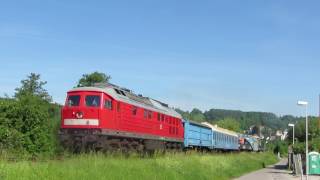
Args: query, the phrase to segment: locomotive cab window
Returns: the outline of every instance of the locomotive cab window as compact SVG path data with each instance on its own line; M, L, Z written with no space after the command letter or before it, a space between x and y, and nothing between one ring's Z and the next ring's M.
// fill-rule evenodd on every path
M69 107L75 106L79 106L80 102L80 95L72 95L68 97L67 104Z
M112 101L107 99L106 98L104 105L105 108L112 110Z
M85 102L87 107L99 107L100 105L100 96L94 95L88 95L87 97L86 95Z

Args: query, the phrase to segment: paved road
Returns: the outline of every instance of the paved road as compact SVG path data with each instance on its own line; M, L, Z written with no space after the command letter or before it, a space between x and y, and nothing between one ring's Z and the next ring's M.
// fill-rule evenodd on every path
M300 177L296 177L291 174L291 171L288 171L286 166L287 162L287 160L286 159L282 159L278 164L270 166L264 169L245 175L235 180L300 180ZM320 176L310 176L309 180L320 180ZM304 177L303 177L303 180L306 178Z

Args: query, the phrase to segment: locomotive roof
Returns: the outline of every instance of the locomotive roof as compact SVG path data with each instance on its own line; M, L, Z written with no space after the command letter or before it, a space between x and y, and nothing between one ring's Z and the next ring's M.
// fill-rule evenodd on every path
M69 92L82 91L88 91L103 92L109 95L116 100L124 102L140 107L165 114L178 118L182 119L182 116L173 109L166 104L154 99L140 95L136 95L131 91L127 89L111 84L107 84L101 85L100 84L96 86L98 87L83 87L75 88L69 91Z
M229 135L238 137L238 134L236 132L226 129L216 126L218 125L213 125L207 122L203 122L200 124L203 124L209 127L215 131L227 134Z

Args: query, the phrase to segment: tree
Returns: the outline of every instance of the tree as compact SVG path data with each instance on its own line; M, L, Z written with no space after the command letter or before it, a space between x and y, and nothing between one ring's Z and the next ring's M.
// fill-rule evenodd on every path
M0 145L1 149L5 149L11 152L15 152L19 154L27 152L33 155L44 152L48 152L52 150L52 140L50 136L49 121L49 115L47 107L45 101L36 96L32 96L28 95L21 98L17 100L1 100L0 107Z
M309 120L308 132L309 136L309 140L311 141L320 137L320 132L317 125L318 125L318 118L316 117L309 117L308 122ZM305 125L305 119L306 118L302 117L295 124L295 138L300 142L305 142L305 130L306 132ZM290 143L292 141L293 129L294 128L289 128L288 135L288 139Z
M81 79L78 82L77 87L81 87L92 86L96 83L105 83L109 82L109 81L111 78L111 76L104 74L106 73L102 73L95 71L97 72L94 72L90 74L83 74Z
M190 120L190 113L188 111L184 111L178 108L174 109L181 115L183 119L187 119Z
M230 118L226 118L226 119L218 121L217 124L220 127L230 130L237 132L241 132L240 124L237 120Z
M16 88L15 99L5 98L0 100L0 148L14 153L15 152L19 155L26 153L34 156L41 153L51 153L55 150L54 139L56 136L56 131L53 136L52 120L59 114L58 106L50 103L51 97L43 87L47 83L44 81L40 81L40 74L31 73L26 79L21 81L21 87Z
M205 117L202 112L201 110L194 108L190 113L190 120L191 120L199 122L205 121Z
M47 90L42 87L48 83L45 81L41 81L40 78L40 74L31 73L31 74L26 77L28 78L21 81L21 87L15 89L16 93L15 94L15 98L19 98L18 99L22 97L31 95L32 96L36 96L48 102L50 102L52 101L52 97L48 94Z

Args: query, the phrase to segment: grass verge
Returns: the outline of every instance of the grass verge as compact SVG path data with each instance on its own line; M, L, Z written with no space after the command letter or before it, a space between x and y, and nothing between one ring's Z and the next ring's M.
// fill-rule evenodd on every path
M75 155L59 160L50 160L39 162L27 161L13 162L9 162L5 160L0 160L0 179L10 180L23 179L31 180L38 179L57 179L61 180L100 179L106 180L119 179L128 180L126 179L149 180L164 180L179 179L184 180L217 179L221 180L230 179L261 168L266 165L272 164L277 161L276 157L272 154L268 153L245 153L223 154L203 154L193 153L189 154L181 153L176 154L167 154L163 156L159 155L151 158L147 158L114 156L99 154L91 154Z

